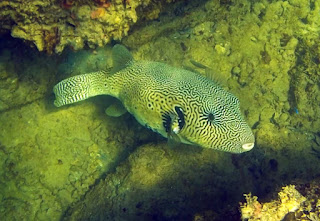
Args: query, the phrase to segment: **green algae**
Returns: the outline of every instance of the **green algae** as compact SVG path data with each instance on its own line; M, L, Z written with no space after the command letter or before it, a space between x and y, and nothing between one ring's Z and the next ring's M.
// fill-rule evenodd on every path
M155 22L142 23L123 42L130 48L137 59L155 60L168 63L178 67L190 67L212 79L223 79L221 84L238 97L248 122L254 129L257 145L251 152L238 156L182 145L178 147L168 147L165 141L141 126L129 114L116 119L104 115L104 110L113 100L103 96L58 110L53 107L52 85L66 77L111 67L110 46L96 51L83 51L76 54L67 51L58 57L45 57L33 52L24 57L15 50L3 50L0 57L0 88L1 92L0 133L0 217L9 217L8 220L20 219L57 220L63 217L76 220L103 216L110 219L149 220L154 217L166 219L192 219L197 217L203 220L218 220L228 216L240 219L237 207L243 193L251 192L260 199L271 194L280 185L294 182L297 178L305 182L319 175L320 130L320 108L319 75L320 71L319 16L320 5L318 1L209 1L187 3L177 14L177 8L168 9L167 14ZM208 72L191 64L191 59L213 70Z
M126 162L118 167L115 173L111 174L104 180L99 183L94 190L90 191L84 201L78 203L73 210L69 211L66 220L93 219L98 219L98 217L103 217L107 220L119 220L123 219L134 220L152 220L153 216L160 220L165 220L174 217L189 219L200 208L208 208L207 203L214 204L219 204L223 199L227 203L238 198L235 187L237 179L241 179L240 174L236 174L231 161L228 155L207 150L200 150L196 147L185 146L174 149L164 144L149 144L138 147L134 153L130 155ZM225 175L218 172L224 167L229 168L224 171ZM224 182L224 176L228 176L230 179L228 183ZM150 214L153 209L159 211L158 213ZM215 195L215 199L211 198L213 192ZM222 188L228 189L228 191L221 191ZM181 211L183 204L185 212ZM203 201L198 201L200 197ZM235 174L231 179L232 174Z
M138 128L136 135L126 124L120 124L105 115L103 108L98 110L96 105L90 102L57 111L52 104L53 99L51 95L52 85L44 91L38 90L38 94L34 97L27 91L32 90L34 80L39 79L43 84L39 89L49 84L56 71L56 57L51 62L47 60L45 72L50 78L38 71L42 61L39 56L40 62L29 65L25 73L30 81L19 83L16 90L11 90L11 68L3 68L3 92L12 98L7 100L5 95L1 97L8 107L1 112L0 119L1 125L0 129L1 151L1 198L0 207L1 217L12 217L9 219L52 220L58 220L71 203L76 202L105 173L113 171L118 162L127 155L137 141ZM71 68L63 63L58 67L58 71L71 72L77 73L77 67L84 71L89 67L97 69L106 67L107 62L101 62L101 52L96 53L88 57L88 53L80 54L75 59L67 55L65 59L72 63ZM11 53L9 59L13 66L27 66L30 61L26 58L23 62L10 59ZM133 119L127 117L127 122L137 126ZM7 59L0 64L6 65ZM117 131L124 132L119 135ZM111 127L115 131L109 131ZM147 139L142 137L138 140ZM95 100L100 103L99 99Z

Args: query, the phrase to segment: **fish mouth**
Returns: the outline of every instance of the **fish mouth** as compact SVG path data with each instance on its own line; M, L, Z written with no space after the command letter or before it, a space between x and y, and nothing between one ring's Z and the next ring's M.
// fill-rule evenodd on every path
M242 149L245 151L250 151L254 146L254 142L250 143L246 143L242 145Z

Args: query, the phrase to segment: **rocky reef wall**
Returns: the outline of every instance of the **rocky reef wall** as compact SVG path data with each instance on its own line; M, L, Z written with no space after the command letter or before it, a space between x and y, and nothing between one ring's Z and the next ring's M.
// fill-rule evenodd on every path
M13 37L26 40L31 46L35 46L40 51L45 51L50 54L53 53L60 53L68 45L76 50L81 49L85 47L94 48L98 46L104 46L112 40L119 40L126 36L132 25L136 23L138 19L153 19L157 18L164 5L175 0L151 1L153 0L45 0L41 1L33 0L9 0L0 2L0 33L10 32Z

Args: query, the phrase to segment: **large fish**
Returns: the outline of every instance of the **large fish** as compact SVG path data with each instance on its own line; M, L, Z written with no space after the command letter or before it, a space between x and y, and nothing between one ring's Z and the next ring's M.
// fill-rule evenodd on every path
M71 77L60 82L53 88L56 98L54 104L58 107L83 100L93 96L105 94L117 98L120 102L109 107L106 111L109 115L118 116L128 111L136 118L139 123L166 137L185 143L228 152L239 153L251 150L254 146L254 135L242 116L239 105L239 100L233 95L223 89L214 82L196 73L157 62L143 61L136 61L125 47L121 45L114 45L112 53L114 66L110 73L102 71Z

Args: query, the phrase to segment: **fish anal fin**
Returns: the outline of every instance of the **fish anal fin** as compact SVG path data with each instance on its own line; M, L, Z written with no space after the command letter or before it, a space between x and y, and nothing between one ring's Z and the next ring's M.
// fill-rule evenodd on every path
M176 147L181 144L181 141L177 134L173 133L172 132L169 136L168 134L168 146L172 148Z

